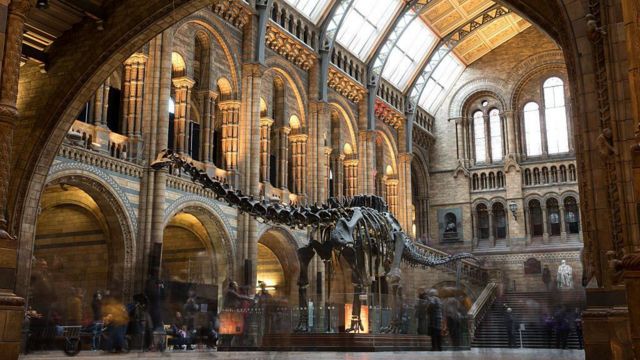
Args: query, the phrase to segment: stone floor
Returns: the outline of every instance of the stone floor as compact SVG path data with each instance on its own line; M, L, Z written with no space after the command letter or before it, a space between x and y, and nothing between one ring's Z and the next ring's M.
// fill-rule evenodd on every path
M439 353L429 352L370 352L366 353L306 352L179 352L151 353L133 353L118 355L106 355L108 359L150 359L157 358L196 359L245 360L292 360L296 359L315 360L388 360L392 359L413 360L474 360L479 359L502 360L549 360L553 359L572 360L584 360L584 352L575 350L535 349L473 349L469 351L444 351ZM71 359L60 352L46 352L31 354L21 357L22 360L46 360ZM96 360L100 358L103 353L96 353L84 351L72 359L89 359Z

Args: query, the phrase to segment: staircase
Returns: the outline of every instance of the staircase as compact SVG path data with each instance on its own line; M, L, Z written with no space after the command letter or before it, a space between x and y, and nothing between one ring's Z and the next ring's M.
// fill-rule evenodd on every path
M512 308L512 314L514 319L516 346L520 347L520 341L518 329L521 323L525 323L525 329L522 333L523 348L554 348L556 344L555 330L551 333L552 338L548 339L543 319L544 314L553 314L559 306L553 304L563 304L571 311L576 308L584 309L585 305L584 291L565 291L554 294L547 292L507 292L501 297L497 298L476 329L471 347L494 348L508 347L508 338L504 320L504 303ZM568 349L579 349L578 336L572 326L568 340Z

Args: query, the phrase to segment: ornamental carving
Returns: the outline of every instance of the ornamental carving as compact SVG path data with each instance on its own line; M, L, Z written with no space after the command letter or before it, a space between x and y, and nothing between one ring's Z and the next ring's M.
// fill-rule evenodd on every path
M213 0L212 11L223 19L230 23L235 27L241 29L249 22L250 11L238 2L231 0Z
M405 120L405 116L396 109L387 103L379 99L376 99L375 104L375 112L376 118L380 119L387 125L392 127L397 130L401 128Z
M328 86L335 90L340 94L350 100L356 103L360 102L364 97L366 93L366 89L362 85L352 78L341 71L336 69L332 65L329 67Z
M270 24L267 26L266 45L277 53L304 70L308 71L316 60L316 56L313 50L306 45L300 42L282 29L276 26Z

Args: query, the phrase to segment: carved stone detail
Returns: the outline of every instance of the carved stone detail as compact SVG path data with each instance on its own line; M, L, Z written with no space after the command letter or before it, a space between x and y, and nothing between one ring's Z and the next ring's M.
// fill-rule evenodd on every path
M284 30L276 26L269 24L267 27L266 40L266 45L277 53L304 70L308 71L316 61L316 56L313 50L306 45L302 43Z
M230 0L213 0L212 11L226 21L230 23L235 27L241 29L249 22L250 16L251 14L248 9L241 5L241 2Z
M405 122L405 116L393 107L387 103L379 99L376 99L375 104L375 114L377 118L381 120L386 124L392 127L397 130L401 128Z
M332 66L329 67L328 85L340 94L355 103L360 102L365 97L367 90L359 83L356 80L345 74L341 71L336 69Z

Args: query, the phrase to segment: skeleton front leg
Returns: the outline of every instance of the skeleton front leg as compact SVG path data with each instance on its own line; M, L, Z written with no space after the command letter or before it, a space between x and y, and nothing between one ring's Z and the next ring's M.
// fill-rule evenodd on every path
M297 327L294 330L294 332L309 332L308 319L308 304L307 291L309 283L308 274L308 267L311 260L315 256L315 251L311 245L306 246L298 249L297 253L300 265L300 273L298 283L299 307L299 319Z

